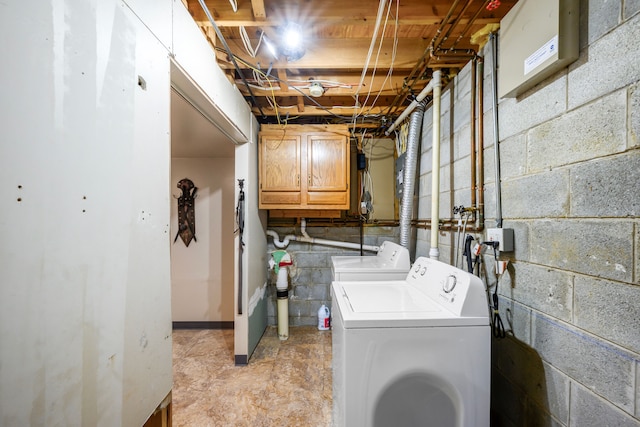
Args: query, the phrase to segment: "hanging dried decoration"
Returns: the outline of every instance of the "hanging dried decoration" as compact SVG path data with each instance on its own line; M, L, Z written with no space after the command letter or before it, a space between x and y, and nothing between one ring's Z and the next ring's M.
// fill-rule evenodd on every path
M177 240L178 236L180 236L185 245L188 247L192 239L197 242L195 234L195 216L194 203L196 196L197 188L191 180L187 178L183 178L177 183L177 187L182 191L181 195L177 198L178 204L178 231L174 239L174 244Z

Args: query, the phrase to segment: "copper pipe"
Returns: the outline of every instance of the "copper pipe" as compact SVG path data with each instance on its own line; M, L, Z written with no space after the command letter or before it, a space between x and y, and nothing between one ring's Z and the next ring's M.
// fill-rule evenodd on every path
M468 23L452 46L452 48L456 48L455 47L465 35L469 30L482 11L485 10L486 7L489 2L489 0L485 0L475 14Z
M359 227L359 220L354 218L352 219L341 219L335 220L319 219L315 221L307 220L307 229L310 227L325 227L329 228L350 226L353 227ZM457 219L452 218L448 219L441 219L438 223L438 230L441 231L453 232L458 230ZM367 222L363 223L363 227L398 227L400 223L396 220L372 220L375 222ZM431 229L431 219L415 219L410 223L413 227L421 229ZM268 227L296 227L295 218L292 218L289 222L269 220ZM469 232L482 232L484 228L479 226L467 226L465 230Z
M472 59L476 56L476 52L472 49L439 49L430 53L430 58L439 61L444 59L445 60L449 58L454 59Z
M430 63L431 55L439 48L441 43L436 42L457 7L460 0L455 0L448 12L445 18L441 23L429 45L408 76L405 80L402 90L396 96L385 113L386 116L389 116L398 109L405 100L409 92L420 76L424 75ZM464 35L471 27L489 0L484 0L482 3L483 7L479 9L467 24L462 34ZM474 0L468 0L463 10L466 10ZM457 40L451 48L455 47L459 40ZM460 17L454 22L458 22L462 15L460 13ZM453 24L451 30L456 26Z
M438 227L438 231L447 231L452 232L458 230L457 219L454 223L451 219L451 221L440 221ZM421 222L413 226L420 229L431 229L431 222ZM476 226L468 226L464 229L469 232L480 232L483 230Z
M442 21L432 40L431 40L429 48L427 50L434 51L437 47L436 42L445 26L448 22L458 4L460 0L455 0L444 19ZM469 3L473 0L467 0L467 3ZM427 51L424 55L426 56ZM465 8L466 10L466 5Z
M477 57L478 79L478 154L478 171L479 171L477 184L478 198L478 223L477 228L483 231L485 222L484 213L484 158L483 154L484 148L484 104L483 100L484 94L484 62L483 57Z
M455 0L444 19L441 22L434 37L431 41L429 46L425 50L421 57L406 78L401 92L397 94L390 106L386 112L385 115L389 116L391 113L399 108L398 104L401 104L406 99L407 93L407 87L411 90L416 81L424 72L428 67L430 54L435 48L435 44L436 40L440 35L460 0Z
M412 225L421 228L426 228L430 227L433 221L430 219L416 219L412 220ZM453 218L449 218L447 219L442 219L438 220L438 224L441 226L445 226L457 224L457 219Z
M311 218L306 219L306 227L344 227L346 226L359 227L360 221L358 217L353 217L349 218L319 218L315 219ZM297 218L269 218L267 222L267 227L295 227L299 223ZM377 220L373 219L363 223L363 227L395 227L399 226L399 221L394 219L383 219Z
M474 0L468 0L467 2L456 18L450 26L447 32L435 49L437 50L440 46L442 44L446 42L454 28L458 25L464 14L470 6L473 1Z
M313 227L342 227L346 226L359 227L359 218L325 219L318 218L314 219L310 218L306 220L306 228ZM268 219L268 227L294 227L299 224L297 218L278 218L278 219ZM371 220L363 223L363 227L390 227L399 226L399 220L389 219L383 219L379 220ZM420 228L431 228L431 219L413 219L410 225ZM454 218L447 218L438 220L439 226L450 227L457 226L458 219Z

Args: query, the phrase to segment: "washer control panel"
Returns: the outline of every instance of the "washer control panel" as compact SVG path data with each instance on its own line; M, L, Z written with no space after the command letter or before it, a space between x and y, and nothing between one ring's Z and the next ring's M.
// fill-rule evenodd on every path
M407 277L407 284L415 287L449 310L459 315L464 315L465 310L467 311L469 304L468 298L469 294L473 294L473 311L477 311L481 314L486 312L486 300L478 300L478 295L484 297L484 288L479 278L462 270L439 261L424 257L420 257L414 263Z
M391 266L394 266L398 268L409 268L410 264L410 259L408 250L404 247L390 241L386 241L381 244L380 249L377 256L382 262L387 263Z

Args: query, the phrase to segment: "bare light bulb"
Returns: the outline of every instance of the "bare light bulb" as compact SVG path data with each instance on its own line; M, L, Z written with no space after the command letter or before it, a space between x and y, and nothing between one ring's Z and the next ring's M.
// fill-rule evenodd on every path
M290 61L294 61L301 58L305 54L305 49L302 31L299 25L291 22L290 22L282 29L281 38L281 53Z

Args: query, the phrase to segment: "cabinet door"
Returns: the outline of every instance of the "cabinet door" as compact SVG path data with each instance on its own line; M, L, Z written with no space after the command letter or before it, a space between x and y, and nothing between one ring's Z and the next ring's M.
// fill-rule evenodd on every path
M298 204L302 201L300 195L301 187L301 165L300 161L301 155L301 139L299 135L263 135L260 140L260 181L261 185L260 204Z
M330 135L309 135L307 139L307 204L334 205L340 205L348 207L348 182L349 148L348 141L346 136L328 134Z

